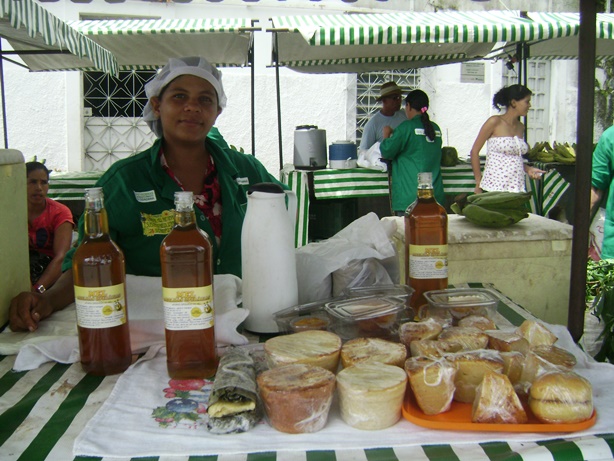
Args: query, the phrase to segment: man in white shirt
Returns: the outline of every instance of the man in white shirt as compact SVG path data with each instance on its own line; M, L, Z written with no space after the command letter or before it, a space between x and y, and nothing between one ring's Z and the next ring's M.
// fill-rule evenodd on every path
M365 151L372 147L374 143L383 141L383 127L388 126L394 129L401 123L407 119L405 111L401 110L402 96L402 89L394 81L383 83L380 89L380 95L377 100L382 102L382 107L367 123L364 128L359 149Z

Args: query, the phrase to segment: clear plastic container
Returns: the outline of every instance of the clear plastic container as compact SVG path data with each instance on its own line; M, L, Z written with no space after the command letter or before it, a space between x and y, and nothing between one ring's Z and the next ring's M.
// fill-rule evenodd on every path
M424 295L428 303L419 313L420 318L434 317L449 320L455 324L461 319L471 315L481 315L492 319L497 310L497 306L499 299L497 295L490 290L481 288L452 288L448 289L427 291Z
M351 288L347 288L343 291L343 295L347 297L364 297L368 296L391 297L399 297L405 299L411 296L415 290L407 285L379 285L377 286L357 287Z
M330 330L331 320L329 313L325 310L325 304L333 299L328 299L290 307L277 312L273 315L274 319L277 324L280 333L295 333L300 331L313 330Z
M330 329L345 340L361 337L371 337L390 338L396 336L400 324L410 319L410 312L404 298L391 296L366 296L345 299L326 303L325 308L333 322Z

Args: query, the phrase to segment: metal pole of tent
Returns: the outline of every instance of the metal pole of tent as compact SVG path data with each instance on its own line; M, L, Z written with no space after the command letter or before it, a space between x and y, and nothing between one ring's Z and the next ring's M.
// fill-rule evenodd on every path
M6 107L5 96L6 98L4 79L4 70L2 54L2 46L0 40L0 90L2 101L2 116L3 126L4 144L4 148L7 149L8 147L7 121L6 114Z
M255 75L254 52L254 47L253 34L252 37L248 53L248 62L251 68L251 129L252 151L252 155L256 156L256 152L255 127Z
M279 153L279 164L280 170L283 169L283 157L282 138L281 115L280 87L279 69L278 54L278 47L277 32L273 32L274 36L274 40L273 57L275 63L276 79L277 112L278 114L278 131Z
M594 91L596 48L596 2L589 0L580 0L580 20L578 62L578 73L579 83L578 88L577 121L577 154L575 172L576 184L574 200L576 204L575 209L572 243L570 287L567 327L576 343L581 337L584 330L586 271L588 255L590 200L592 156L594 108Z

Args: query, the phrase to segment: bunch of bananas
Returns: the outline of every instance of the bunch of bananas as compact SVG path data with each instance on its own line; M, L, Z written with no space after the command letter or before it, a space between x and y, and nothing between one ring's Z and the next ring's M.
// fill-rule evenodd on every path
M495 228L507 227L518 222L523 219L528 217L528 205L531 195L530 193L498 192L486 192L479 194L471 195L461 202L456 202L451 205L451 208L454 213L464 216L467 220L479 226Z
M554 142L554 148L547 142L537 142L527 153L524 157L531 161L546 163L550 163L555 162L567 164L574 164L576 157L575 147L566 142L564 143L560 143Z

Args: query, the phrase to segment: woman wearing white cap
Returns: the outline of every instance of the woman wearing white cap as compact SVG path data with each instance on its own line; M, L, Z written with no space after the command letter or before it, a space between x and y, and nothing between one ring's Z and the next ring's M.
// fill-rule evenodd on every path
M149 100L144 110L144 119L158 138L149 149L113 164L96 184L103 188L111 238L123 249L127 273L137 275L160 276L159 247L173 225L174 191L185 190L194 192L198 226L210 235L214 249L214 272L241 275L241 230L247 204L246 192L250 185L261 182L278 182L253 155L242 154L232 149L215 133L210 132L227 102L219 70L201 57L173 58L144 88ZM12 330L35 330L39 321L73 302L71 260L73 252L69 252L62 267L65 272L57 283L44 294L20 294L11 301L10 320ZM82 236L83 226L82 219L79 228Z

